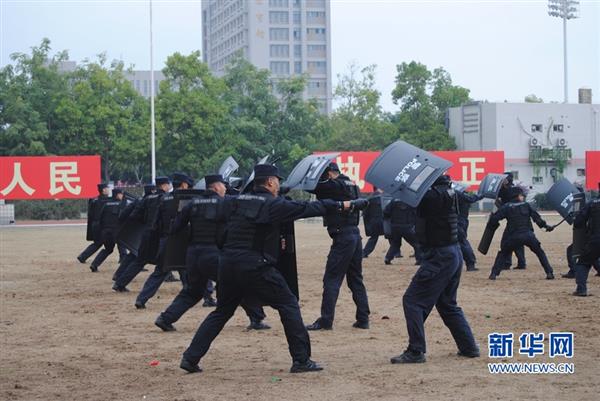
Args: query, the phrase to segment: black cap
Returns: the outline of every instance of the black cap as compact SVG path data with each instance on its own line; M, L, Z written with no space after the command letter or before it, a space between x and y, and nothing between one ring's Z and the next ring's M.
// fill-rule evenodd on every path
M510 195L511 199L515 199L520 195L524 195L524 192L522 188L518 186L511 188L510 193Z
M183 183L187 183L190 187L194 185L194 183L193 179L186 174L181 172L177 172L172 174L172 180L175 186L180 186L182 182Z
M512 183L514 179L513 173L509 171L503 173L508 176L506 178L509 183Z
M450 185L451 181L450 176L448 175L440 175L442 176L438 177L432 185L434 186L441 185Z
M156 186L161 186L159 185L167 184L171 182L169 178L170 177L162 176L160 177L156 177L155 182Z
M325 168L325 172L334 171L340 173L340 170L338 164L334 162L330 162L326 169Z
M102 192L103 190L104 189L108 187L109 186L105 183L99 183L101 184L97 184L97 186L98 192Z
M223 179L222 175L218 174L215 174L211 175L206 175L205 178L206 188L214 183L219 182L226 184L228 183Z
M275 176L282 180L284 179L281 175L280 177L279 171L277 167L269 164L258 164L254 166L254 177L257 178L262 178Z
M144 196L145 194L146 196L152 193L152 192L156 190L156 186L153 184L145 184L143 188L144 192Z
M122 194L123 192L123 190L119 188L114 188L112 191L113 196L117 194Z

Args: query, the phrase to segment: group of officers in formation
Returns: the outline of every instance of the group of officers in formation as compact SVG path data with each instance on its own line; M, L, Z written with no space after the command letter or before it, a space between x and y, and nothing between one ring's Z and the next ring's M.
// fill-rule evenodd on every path
M76 258L83 263L102 247L89 266L94 273L117 245L120 265L113 276L113 291L128 292L127 285L149 264L155 266L135 301L135 308L143 309L164 282L174 279L165 259L171 236L186 236L185 266L177 269L183 288L154 322L162 331L175 331L174 324L190 309L202 301L204 306L217 306L200 325L182 357L180 367L191 373L201 371L200 361L240 304L249 318L249 330L270 329L265 322L264 304L278 310L292 358L291 373L323 370L322 366L311 359L311 349L308 331L332 330L339 290L345 277L356 307L354 329L369 329L370 308L362 273L362 262L374 249L378 236L384 235L391 245L383 260L387 265L400 256L402 238L412 246L418 268L402 299L409 340L406 351L390 359L392 363L418 363L426 361L425 322L434 305L456 341L459 357L478 357L480 353L468 322L456 300L464 260L467 271L477 271L475 254L467 238L470 206L482 197L466 192L446 175L440 175L427 190L417 207L411 207L398 199L389 199L379 190L369 199L360 199L358 187L332 162L327 165L312 193L317 201L296 201L286 196L278 168L270 164L254 165L251 181L243 191L232 187L222 175L214 174L204 176L205 190L193 192L186 202L178 202L178 195L191 190L195 183L191 177L181 173L156 178L155 185L145 185L143 198L136 198L117 189L110 190L106 184L98 184L99 196L89 201L87 239L93 242ZM486 228L495 229L502 218L508 220L489 279L495 280L503 270L511 268L513 251L517 256L517 269L526 269L523 247L527 246L536 254L548 279L554 279L553 270L533 230L532 221L547 231L553 230L527 202L522 188L513 184L510 173L502 184L497 201L498 209L490 217ZM320 316L311 324L304 325L299 306L295 260L293 221L321 215L332 242L325 268ZM584 227L587 233L584 249L576 258L568 248L569 272L562 277L576 278L577 286L574 295L586 296L588 272L593 265L600 276L600 199L591 199L573 218L575 227ZM125 227L133 224L144 227L139 247L128 250L119 238ZM363 211L368 241L363 249L359 228L359 211ZM213 297L213 282L217 289L216 303Z

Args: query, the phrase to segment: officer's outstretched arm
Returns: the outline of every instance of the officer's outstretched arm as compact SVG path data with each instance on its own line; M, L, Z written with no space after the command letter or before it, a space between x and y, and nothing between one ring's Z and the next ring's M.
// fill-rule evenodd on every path
M527 204L530 210L530 215L533 220L539 228L544 228L548 231L552 231L553 228L552 228L546 223L544 219L542 219L538 212L532 208L530 204Z

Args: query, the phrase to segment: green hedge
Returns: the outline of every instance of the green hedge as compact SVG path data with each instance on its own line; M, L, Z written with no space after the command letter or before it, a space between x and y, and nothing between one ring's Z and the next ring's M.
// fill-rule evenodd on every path
M74 219L80 219L83 213L87 212L87 199L64 199L62 200L20 200L8 202L14 204L15 210L15 220L51 220Z

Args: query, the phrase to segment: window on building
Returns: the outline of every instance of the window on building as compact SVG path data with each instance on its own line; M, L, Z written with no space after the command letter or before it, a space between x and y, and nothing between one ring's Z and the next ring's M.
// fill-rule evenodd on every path
M269 14L269 20L271 24L288 24L289 22L289 13L286 11L271 11Z
M298 58L302 57L302 46L300 45L294 45L294 56Z
M293 2L293 7L296 8L300 8L300 0L292 0Z
M293 31L293 37L295 41L300 41L301 39L301 32L300 28L294 28Z
M298 11L294 11L293 14L293 23L298 25L301 24L301 13Z
M325 57L326 55L326 45L307 45L307 56L310 57Z
M577 176L582 177L584 177L586 174L586 172L584 168L578 168L576 171Z
M560 132L560 133L564 132L564 125L562 124L556 124L554 125L553 126L553 131L556 132Z
M542 132L542 124L532 124L531 127L531 131L534 132Z
M297 74L301 74L302 72L302 62L298 61L294 62L294 73Z
M543 184L543 177L539 176L533 176L532 179L532 183L535 184Z
M287 8L288 6L288 0L269 0L269 6L273 8Z
M273 57L289 57L289 45L270 45L270 56Z
M143 92L144 96L148 96L148 80L144 80L143 83Z
M270 40L283 41L288 41L289 39L289 30L286 28L270 28Z
M306 33L307 31L307 39L310 40L324 40L325 38L325 28L307 28Z
M307 14L307 23L310 24L321 24L325 23L325 12L317 11L308 11Z
M326 72L327 65L325 61L309 61L307 64L307 69L309 73L323 74L327 73Z
M272 61L274 62L270 62L270 69L272 74L275 75L289 75L290 70L289 69L289 62L277 61Z

